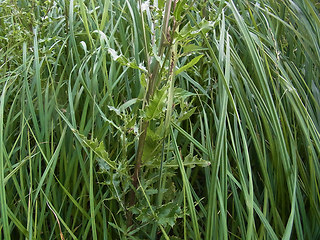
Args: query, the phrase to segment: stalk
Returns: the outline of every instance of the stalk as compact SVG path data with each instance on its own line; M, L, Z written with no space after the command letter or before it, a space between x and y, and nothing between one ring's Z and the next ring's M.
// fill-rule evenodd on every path
M132 179L133 186L137 189L138 185L138 179L140 172L143 153L147 132L147 129L149 125L149 120L143 119L141 124L140 133L141 133L139 139L138 148L136 156L136 160L134 172ZM167 37L169 33L169 25L170 13L172 4L172 0L167 0L165 5L164 24L162 25L161 36L158 52L158 56L161 57L166 49L168 41L167 42ZM151 73L149 75L149 81L146 94L144 100L144 104L142 105L148 104L150 100L153 96L157 85L157 77L158 79L160 65L156 58L153 58L150 69L151 69ZM135 205L136 199L134 190L132 190L130 194L130 206ZM128 223L127 221L128 226L132 226L132 215L130 212L128 215Z

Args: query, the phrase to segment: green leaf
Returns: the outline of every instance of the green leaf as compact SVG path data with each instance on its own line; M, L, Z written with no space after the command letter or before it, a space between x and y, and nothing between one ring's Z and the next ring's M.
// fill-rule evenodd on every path
M136 98L132 98L134 99L131 99L122 104L119 108L120 112L122 112L129 107L137 102L139 100Z
M147 222L151 222L155 220L154 217L155 217L149 207L139 207L141 208L137 209L139 211L139 215L135 218L138 220L142 222L143 223Z
M172 228L175 224L175 222L178 217L180 217L181 213L181 210L177 203L171 202L170 203L163 205L159 208L157 210L158 222L159 224L164 226L165 227L169 224Z
M200 55L194 58L189 62L188 63L177 70L176 70L175 74L177 75L182 72L186 70L196 64L203 56L204 55Z
M182 55L194 54L195 53L200 51L207 50L207 48L204 48L200 46L193 44L189 44L183 47L183 51Z
M147 82L146 77L144 73L142 73L140 77L140 82L141 86L145 87L143 88L146 89L147 87Z
M191 108L193 109L188 110L188 111L181 114L182 116L177 120L179 121L183 121L188 119L192 116L190 115L193 115L196 109L196 107Z
M155 167L158 167L160 163L160 160L159 163L155 164L155 162L159 162L156 160L159 159L161 147L161 141L162 137L156 132L152 131L152 129L148 128L143 154L142 160L143 164L151 165L155 165Z
M186 0L179 0L177 4L174 12L174 16L176 20L176 21L180 21L181 19L181 13L182 13L184 9L188 8L189 6L190 5L186 4Z
M194 168L195 166L206 167L210 166L211 164L210 162L196 156L193 156L190 152L185 158L183 162L183 166L186 167ZM178 163L176 158L172 160L172 161L165 165L165 167L171 167L175 168L179 167Z
M174 97L175 99L184 100L189 97L191 96L195 96L197 94L192 93L181 88L175 88L174 91Z
M146 107L145 111L145 115L147 120L158 119L159 119L163 112L163 108L164 108L166 104L167 92L168 87L166 84L165 86L155 92L154 96L150 102Z
M194 168L195 166L206 167L210 166L211 164L210 162L205 160L201 158L196 157L198 156L193 156L191 153L189 154L185 157L184 164L184 166Z
M108 48L108 53L109 53L113 60L124 66L130 67L130 68L134 69L138 69L144 72L147 72L147 69L143 65L141 62L139 65L133 60L134 61L129 61L125 56L121 54L119 56L116 51L117 50L111 49L113 48Z
M193 38L198 35L200 35L201 32L204 33L208 32L210 30L214 27L217 22L208 21L204 19L196 26L193 26L189 23L184 26L181 30L182 31L178 32L176 37L179 41L188 39Z
M73 129L72 131L75 133L79 134L78 135L86 146L88 147L102 159L111 167L115 169L116 167L114 162L110 160L108 152L106 152L103 142L99 142L97 139L93 140L90 140L86 137L78 132L78 131Z

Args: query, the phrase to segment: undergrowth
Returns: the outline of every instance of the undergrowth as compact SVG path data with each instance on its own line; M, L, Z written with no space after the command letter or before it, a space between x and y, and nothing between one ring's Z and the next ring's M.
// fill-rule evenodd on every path
M320 197L319 193L320 173L319 159L320 151L320 87L320 33L319 2L310 0L200 1L174 0L137 1L133 0L50 0L46 1L24 0L1 0L0 5L0 88L0 239L248 239L320 239Z

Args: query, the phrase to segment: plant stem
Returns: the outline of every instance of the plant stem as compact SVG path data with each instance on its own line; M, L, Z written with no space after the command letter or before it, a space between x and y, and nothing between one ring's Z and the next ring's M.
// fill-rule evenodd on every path
M132 183L135 188L139 187L138 186L138 179L140 171L144 147L147 134L147 129L149 125L149 120L143 119L141 125L140 134L137 153L136 154L136 160L134 172L132 179ZM169 23L172 0L167 0L165 5L164 24L162 25L161 36L158 53L159 57L163 57L162 56L166 48L165 42L169 33ZM149 76L149 82L144 102L148 104L151 98L153 97L156 86L157 79L160 65L156 58L153 58L151 65L151 73ZM134 190L132 190L130 194L130 206L135 205L136 199ZM128 215L128 220L127 225L132 225L132 215L130 212Z

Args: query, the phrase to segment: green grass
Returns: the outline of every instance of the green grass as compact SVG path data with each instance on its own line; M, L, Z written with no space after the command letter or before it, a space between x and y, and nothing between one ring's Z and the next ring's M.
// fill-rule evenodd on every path
M15 1L1 0L0 6L0 239L269 239L320 239L320 133L320 30L319 3L313 0L195 1L90 0Z

